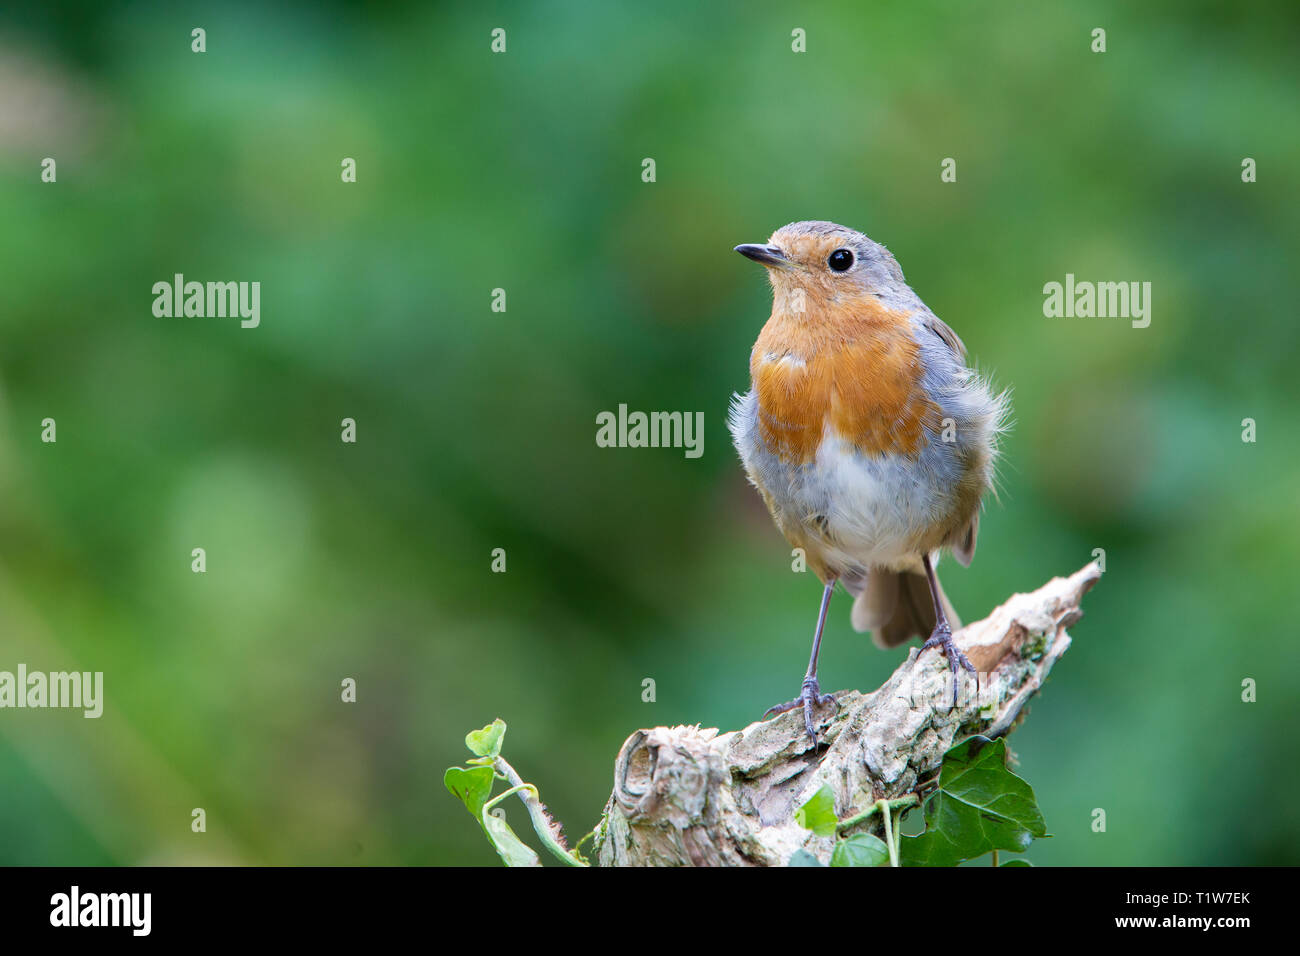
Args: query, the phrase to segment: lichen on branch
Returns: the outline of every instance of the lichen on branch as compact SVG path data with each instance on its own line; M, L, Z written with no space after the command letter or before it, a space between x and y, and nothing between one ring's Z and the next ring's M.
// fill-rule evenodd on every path
M659 727L638 731L626 740L616 760L614 788L594 840L598 865L786 865L800 850L826 865L834 850L836 836L815 834L798 823L794 813L825 785L833 796L837 819L861 818L857 825L862 832L884 833L884 817L867 812L879 801L925 795L948 749L964 736L1002 737L1011 731L1071 641L1066 629L1079 620L1081 598L1102 576L1095 561L1067 578L1055 578L1034 592L1014 595L984 619L966 626L953 637L980 673L978 694L968 675L961 674L957 707L951 708L952 676L940 651L914 649L884 685L870 694L849 691L836 694L839 710L824 709L816 746L806 735L800 710L727 733L695 726Z

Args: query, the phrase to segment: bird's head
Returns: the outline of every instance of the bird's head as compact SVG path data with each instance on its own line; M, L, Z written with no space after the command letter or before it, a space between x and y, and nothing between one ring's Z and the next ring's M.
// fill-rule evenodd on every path
M747 244L736 246L735 251L765 266L774 290L775 307L779 310L816 318L824 309L851 308L857 301L870 300L874 304L880 294L904 284L903 274L897 262L885 248L859 232L831 222L804 221L789 224L777 230L765 244Z

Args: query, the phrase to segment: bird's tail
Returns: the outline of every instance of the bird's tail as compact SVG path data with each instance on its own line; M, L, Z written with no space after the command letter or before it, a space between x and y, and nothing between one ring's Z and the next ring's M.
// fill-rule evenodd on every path
M891 571L872 568L860 583L852 609L851 624L859 632L871 631L873 641L879 648L893 648L914 637L929 638L937 621L925 571ZM960 623L950 602L940 586L939 595L951 628L956 632Z

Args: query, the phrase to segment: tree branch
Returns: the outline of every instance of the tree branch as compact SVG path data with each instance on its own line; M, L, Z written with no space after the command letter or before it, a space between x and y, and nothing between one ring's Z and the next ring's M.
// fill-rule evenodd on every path
M852 821L851 831L881 832L881 815L868 812L878 800L895 800L920 792L954 742L972 734L1002 736L1014 728L1028 699L1037 692L1071 641L1066 629L1081 618L1080 599L1101 577L1101 568L1093 562L1068 578L1055 578L1035 592L1014 595L985 619L966 626L954 638L980 672L978 697L969 674L959 670L959 705L950 711L952 687L947 661L937 649L921 655L917 647L882 687L867 696L852 690L836 694L839 711L820 707L819 746L814 749L804 730L801 709L724 734L697 726L660 727L638 731L625 742L616 760L614 789L596 833L596 859L601 866L652 865L784 865L802 848L827 864L835 838L814 835L794 822L793 812L825 783L834 792L837 818Z

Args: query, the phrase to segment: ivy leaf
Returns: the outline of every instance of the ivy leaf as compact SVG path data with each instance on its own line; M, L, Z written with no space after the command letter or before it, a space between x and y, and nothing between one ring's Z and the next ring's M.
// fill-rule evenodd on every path
M937 790L927 798L923 807L926 831L917 837L904 837L901 841L900 863L912 866L953 866L996 849L1024 852L1034 838L1047 836L1044 819L1029 784L1006 768L1006 742L976 735L961 742L945 753Z
M471 768L452 767L445 772L444 782L450 792L464 803L467 809L477 820L480 816L484 805L489 797L493 785L494 775L492 767L483 766Z
M888 863L889 853L887 845L876 836L866 833L860 833L837 842L830 863L830 867L872 867Z
M793 867L823 867L817 857L806 850L800 849L793 854L788 862L788 866Z
M481 816L484 828L495 849L506 865L510 867L541 867L538 855L518 838L503 817L490 812Z
M494 759L500 752L506 728L505 722L499 718L480 730L470 732L465 739L467 747L479 758Z
M836 831L837 819L835 815L834 796L829 786L824 783L795 814L795 819L798 824L819 836L833 836Z

